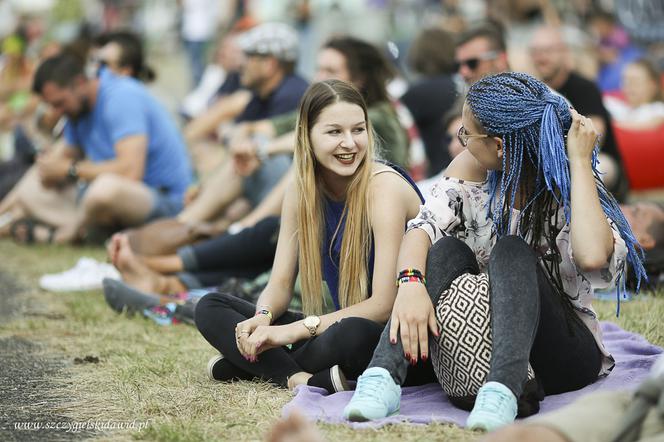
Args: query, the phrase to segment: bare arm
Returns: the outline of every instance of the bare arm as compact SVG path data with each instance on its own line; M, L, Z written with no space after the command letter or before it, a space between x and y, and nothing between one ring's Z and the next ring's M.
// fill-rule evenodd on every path
M257 305L269 307L275 319L281 316L287 309L291 299L297 268L298 248L296 230L297 197L294 183L290 183L283 204L282 217L274 262L271 275L267 285L257 301Z
M96 163L86 160L77 164L79 177L87 181L91 181L102 173L111 173L125 177L137 181L141 181L143 177L146 158L148 140L146 135L135 135L124 138L115 144L116 157L112 160Z
M573 121L568 136L568 152L570 165L571 183L571 206L570 239L574 260L581 270L590 271L599 269L606 265L613 252L613 235L605 214L600 204L597 188L591 165L591 156L597 133L591 120L580 115L572 109Z
M284 199L288 188L294 176L294 169L292 166L287 173L283 176L277 185L252 211L239 222L239 225L243 227L250 227L254 225L259 221L269 216L276 216L281 213Z
M267 147L267 152L269 155L273 155L281 153L293 153L295 149L296 137L295 131L294 131L284 134L270 142Z
M238 116L247 105L251 98L251 93L245 90L241 90L227 96L221 98L217 101L205 112L188 123L183 131L186 142L191 143L214 133L218 125L225 121L230 120Z
M349 317L360 317L383 323L389 318L396 294L395 280L396 276L396 262L406 222L417 214L420 202L415 191L401 178L391 173L382 173L372 178L372 216L374 240L374 263L371 296L365 300L356 304L320 317L321 321L316 334L324 332L329 326L342 319ZM299 322L293 323L294 331L299 333L296 340L309 338L309 331Z

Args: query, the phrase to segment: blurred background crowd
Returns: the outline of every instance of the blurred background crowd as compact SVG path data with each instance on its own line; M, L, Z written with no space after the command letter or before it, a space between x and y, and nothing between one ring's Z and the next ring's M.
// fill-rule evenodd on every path
M639 191L664 189L664 105L662 93L664 56L664 3L653 0L0 0L0 236L10 235L20 242L74 242L89 237L89 227L105 226L103 240L118 229L148 224L130 240L133 251L147 255L180 254L176 266L152 266L160 273L169 275L187 268L187 255L179 247L225 233L236 233L269 217L278 217L293 150L297 104L309 82L331 78L351 81L364 95L384 158L407 169L425 194L452 158L464 149L459 131L462 99L466 88L484 75L510 70L530 73L567 98L579 112L591 118L601 135L600 168L606 185L618 200L625 203ZM664 233L653 233L650 225L664 225L664 209L656 205L625 207L625 211L642 245L650 250ZM104 102L108 109L89 108L97 98L97 88L115 82L102 72L135 79L135 86L117 86L130 95L122 105ZM109 136L111 151L83 127L86 118L104 134L145 132L144 146L123 151L124 137ZM157 111L145 110L147 117L159 122L148 127L127 129L121 115L149 103L150 109L161 106L170 112L170 120ZM210 282L176 281L175 286L142 285L145 290L168 293L198 285L212 285L221 279L218 273ZM50 154L57 139L81 150L78 154ZM246 276L253 277L270 268L274 251L269 248L261 264ZM43 71L35 82L38 65L57 54L68 54ZM132 271L144 282L146 273L124 265L124 281ZM279 228L276 220L264 231L266 239ZM160 102L156 105L142 95L144 88ZM82 76L68 56L80 61ZM640 237L638 230L640 219L646 224ZM63 200L64 190L78 186Z

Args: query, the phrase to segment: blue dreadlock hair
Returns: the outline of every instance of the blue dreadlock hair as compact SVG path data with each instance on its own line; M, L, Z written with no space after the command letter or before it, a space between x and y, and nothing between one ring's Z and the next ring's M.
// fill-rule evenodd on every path
M531 246L535 247L544 240L552 251L559 256L555 240L560 230L554 225L561 208L568 223L571 217L570 192L570 175L565 143L565 138L572 121L569 104L563 97L552 91L543 83L526 74L511 72L484 77L470 87L466 100L474 117L488 135L502 138L503 146L502 171L491 171L489 175L489 215L493 220L498 238L509 233L512 213L519 189L522 210L517 229L520 236L525 239L529 237ZM613 221L626 244L628 252L627 259L635 273L638 291L642 279L646 278L643 262L643 253L617 203L600 180L597 168L597 157L599 149L598 143L593 153L592 166L596 181L601 205L607 217ZM564 295L558 266L559 260L552 256L543 257L543 262L552 282L560 295ZM620 307L620 289L624 287L624 268L620 268L617 314Z

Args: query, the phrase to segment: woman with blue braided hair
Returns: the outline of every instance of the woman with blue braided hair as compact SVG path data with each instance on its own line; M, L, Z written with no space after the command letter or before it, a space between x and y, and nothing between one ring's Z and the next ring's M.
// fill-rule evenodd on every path
M556 394L581 388L608 374L615 362L603 345L598 319L591 306L593 290L621 283L628 261L639 280L644 273L638 245L615 200L607 192L597 174L597 134L591 121L570 108L566 100L529 75L518 73L503 73L486 77L471 86L465 101L458 137L467 150L454 159L415 219L410 221L398 257L398 293L393 312L367 370L359 378L354 396L343 412L346 418L359 421L379 418L399 412L400 388L411 365L428 359L451 403L471 411L466 426L489 431L536 412L544 394Z

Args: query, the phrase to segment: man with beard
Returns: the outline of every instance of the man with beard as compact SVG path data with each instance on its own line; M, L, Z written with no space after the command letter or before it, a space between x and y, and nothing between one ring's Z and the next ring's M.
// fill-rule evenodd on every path
M69 54L61 54L45 60L38 69L34 77L33 90L57 112L67 116L64 144L52 147L38 157L35 170L26 176L16 192L17 204L29 222L19 223L23 230L20 234L24 242L51 240L62 243L80 239L88 227L95 225L117 227L141 224L150 220L178 213L182 207L184 194L192 179L188 156L181 136L165 109L150 95L145 87L135 79L116 75L104 68L97 79L85 77L83 64L78 58ZM47 236L34 230L36 222L52 226ZM16 238L18 230L16 224L13 229Z
M545 26L536 30L531 40L529 50L530 56L538 76L551 88L555 90L569 100L570 104L581 114L591 118L594 126L601 135L600 169L603 174L602 179L607 187L619 201L624 201L629 188L626 175L622 165L622 159L617 147L609 115L603 104L600 90L595 83L581 76L571 68L571 54L559 29Z

